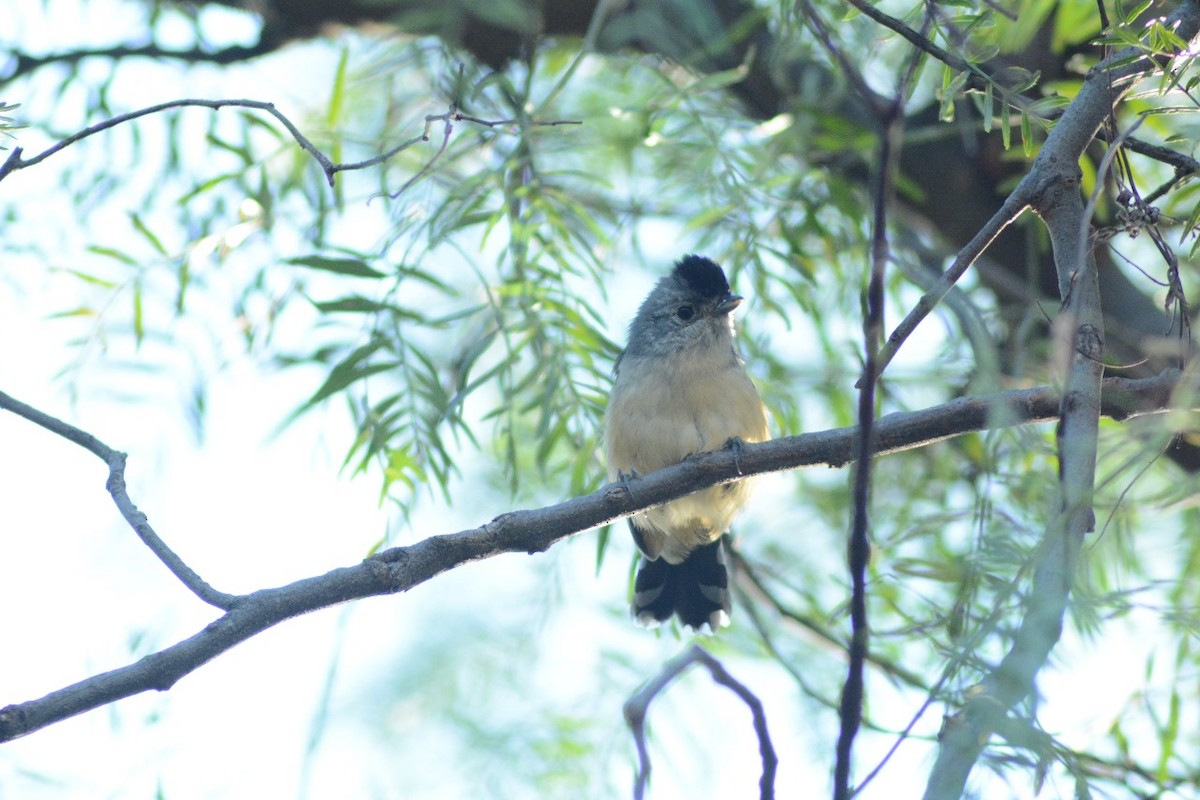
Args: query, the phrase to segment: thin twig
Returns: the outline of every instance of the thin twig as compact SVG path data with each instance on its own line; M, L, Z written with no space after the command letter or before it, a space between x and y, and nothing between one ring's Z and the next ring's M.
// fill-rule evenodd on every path
M736 548L732 548L731 553L733 572L738 578L738 588L747 601L753 599L769 606L784 621L806 632L820 642L831 647L844 654L848 651L848 644L842 637L836 636L824 622L788 606L768 587L757 566L750 563ZM892 680L922 690L928 690L925 677L890 659L868 650L868 662ZM797 674L797 681L805 692L830 708L836 709L836 702L820 696ZM775 647L770 641L765 620L754 619L755 625L769 650L775 651ZM738 603L738 607L754 608L755 602ZM790 665L784 665L785 669L791 670Z
M862 0L844 0L850 5L868 18L898 34L920 51L927 53L951 68L963 72L979 73L979 69L967 61L939 47L930 40L927 35L911 28L902 21L881 11L875 6Z
M186 50L172 50L152 44L137 46L122 45L104 48L85 48L40 56L33 56L23 53L17 53L13 61L13 68L4 78L4 82L10 82L14 79L44 66L59 64L74 65L88 58L104 58L112 60L134 57L158 59L173 59L189 63L230 64L262 56L278 46L266 39L249 46L232 46L216 50L201 48L193 48Z
M624 715L635 741L638 753L639 764L633 793L636 800L643 800L650 775L651 765L646 740L645 721L650 705L654 699L692 665L699 664L708 669L715 683L730 688L751 710L755 732L758 739L762 770L759 783L761 800L769 800L774 797L774 780L778 762L769 734L765 712L761 700L745 686L734 678L717 659L697 644L693 643L681 653L666 662L657 675L641 686L624 704Z
M58 419L0 392L0 409L7 410L89 451L107 464L109 471L106 487L122 516L146 545L183 584L203 601L223 610L228 610L239 600L237 596L217 591L190 568L156 533L146 517L129 498L124 474L127 455L109 447L91 434Z
M952 264L936 281L892 332L879 354L875 374L876 378L886 369L900 348L918 326L937 306L946 294L976 261L1001 232L1013 222L1028 208L1031 198L1028 191L1023 191L1019 188L1005 200L1001 207L963 248L957 254Z
M430 170L446 151L453 131L453 119L456 113L456 107L452 105L450 111L443 115L434 116L430 115L426 116L425 131L420 140L428 141L430 125L435 121L442 120L444 124L443 136L441 144L435 154L429 159L425 163L418 172L409 178L395 193L389 194L390 199L395 199L406 190L414 184Z
M535 114L539 113L550 107L572 79L582 62L596 50L596 43L600 31L610 14L617 5L619 0L598 0L581 43L571 62L554 85L540 102Z
M1192 174L1200 173L1200 161L1194 158L1167 147L1126 135L1122 135L1124 146L1131 151L1168 165L1174 167L1180 177ZM1097 137L1108 142L1110 137L1107 131L1102 128Z
M1145 120L1146 116L1140 116L1128 129L1115 136L1110 136L1109 146L1097 168L1095 185L1082 214L1079 224L1078 236L1079 240L1079 251L1083 252L1089 245L1089 234L1100 198L1104 191L1109 171L1112 167L1113 162L1122 152L1122 148L1127 138L1135 132Z
M842 75L846 79L875 115L882 115L884 107L884 103L880 96L872 90L856 64L849 57L834 41L830 28L813 4L807 0L798 0L794 8L802 23L811 28L826 51L838 66Z
M278 120L302 149L309 153L320 166L330 186L334 186L335 177L339 172L363 169L386 162L400 152L422 141L428 141L430 126L437 121L444 121L447 126L446 138L448 142L451 121L461 120L493 127L511 122L506 120L491 122L459 114L455 105L442 114L426 116L424 132L379 155L362 161L346 163L335 163L309 140L292 121L270 102L247 99L224 99L214 100L190 98L173 100L115 116L81 130L28 159L22 158L20 148L15 148L0 169L0 181L15 171L33 166L81 140L130 121L153 114L177 108L199 107L217 110L227 107L239 107L262 111ZM542 126L581 125L581 120L556 120L552 121L533 121L528 124ZM428 163L417 176L424 174L430 168ZM445 140L438 156L445 149Z

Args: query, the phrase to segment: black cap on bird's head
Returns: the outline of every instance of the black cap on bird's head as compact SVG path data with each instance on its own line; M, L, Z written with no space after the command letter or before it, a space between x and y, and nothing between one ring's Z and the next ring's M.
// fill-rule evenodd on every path
M697 255L686 255L675 264L670 274L662 278L643 302L630 326L627 355L676 353L683 349L718 344L722 347L730 347L734 331L729 314L739 306L743 298L732 293L724 272L713 260Z
M729 284L721 267L713 261L695 254L686 256L677 262L670 276L682 290L703 304L710 307L714 316L723 317L739 306L743 298L732 293Z
M710 259L695 254L686 256L676 263L672 275L682 281L690 291L705 299L722 299L730 295L730 287L722 268Z

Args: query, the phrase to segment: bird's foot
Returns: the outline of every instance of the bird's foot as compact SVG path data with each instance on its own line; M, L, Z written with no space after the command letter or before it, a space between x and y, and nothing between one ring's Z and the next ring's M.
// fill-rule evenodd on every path
M725 441L724 448L732 451L734 458L734 464L736 472L739 476L743 474L740 462L740 456L744 443L740 437L734 436Z
M636 479L640 477L636 470L630 470L629 474L618 468L617 478L631 501L633 500L634 494L630 482L631 479Z

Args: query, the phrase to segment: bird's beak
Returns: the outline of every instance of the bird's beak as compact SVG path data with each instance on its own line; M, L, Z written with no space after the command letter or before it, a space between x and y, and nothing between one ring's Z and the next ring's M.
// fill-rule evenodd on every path
M741 296L729 294L718 304L716 311L718 315L724 315L728 314L738 307L742 302L744 298Z

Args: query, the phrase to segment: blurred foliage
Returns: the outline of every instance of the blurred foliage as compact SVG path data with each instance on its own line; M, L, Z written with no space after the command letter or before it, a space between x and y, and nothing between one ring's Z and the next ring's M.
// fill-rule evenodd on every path
M267 364L312 372L312 392L296 401L293 416L325 403L346 404L358 431L345 445L345 470L370 476L404 516L425 495L452 505L469 489L456 479L476 459L497 466L488 474L513 497L556 499L595 489L604 473L597 443L611 372L625 325L649 283L683 252L702 251L725 264L737 289L752 298L741 324L743 348L781 434L853 425L861 353L860 302L869 253L871 197L845 174L876 158L872 129L836 104L842 87L769 121L751 120L727 91L738 71L700 75L647 55L580 55L577 40L550 41L498 73L433 40L345 33L306 102L277 103L313 143L337 162L365 161L427 131L384 164L339 173L332 191L317 164L274 119L246 110L170 112L77 143L55 177L81 221L58 241L5 240L9 252L42 255L65 299L57 317L79 334L62 374L72 381L85 369L185 372L190 418L202 430L205 375L247 350ZM882 680L904 689L911 708L929 695L954 703L1002 656L1029 595L1029 567L1056 499L1053 430L1043 427L982 432L879 460L874 488L873 657ZM1136 781L1151 795L1200 770L1200 725L1181 710L1197 666L1196 537L1192 490L1160 456L1175 431L1140 422L1103 425L1097 505L1100 524L1077 585L1071 624L1085 642L1148 614L1174 638L1166 667L1161 652L1102 742L1053 731L1037 747L1006 743L989 750L990 766L1006 780L1018 766L1036 783L1052 768L1083 797ZM739 545L757 589L740 597L748 619L725 642L735 652L776 659L795 678L822 729L833 731L845 629L842 532L848 527L849 487L843 476L808 470L792 476L787 508L753 512ZM963 69L925 59L909 101L913 110L935 102L942 125L911 137L948 136L949 122L981 134L998 128L1013 161L1029 160L1080 82L1073 77L1046 85L1036 71L1001 64L1049 24L1054 54L1095 63L1096 4L1082 0L1024 0L1011 12L989 2L938 4L927 35L967 64ZM600 747L590 712L523 706L499 729L473 716L474 704L492 702L478 674L500 676L532 643L490 628L455 637L409 660L407 687L393 690L390 709L427 704L474 744L481 784L515 797L532 785L544 796L605 796L607 781L562 766L591 759ZM1023 371L1001 375L988 349L1012 333L970 276L886 379L882 411L932 406L978 386L1014 386L1052 380L1045 341L1032 342ZM34 133L51 140L143 103L127 65L91 59L2 87L13 105L0 105L6 147ZM1122 109L1121 122L1175 145L1196 141L1195 68L1190 55ZM912 51L893 33L836 3L819 3L821 13L840 20L832 42L885 92ZM896 217L887 315L894 321L915 303L937 243ZM1139 160L1138 185L1172 184L1159 203L1182 250L1200 222L1195 176ZM1116 7L1101 43L1168 50L1180 44L1161 24L1141 25L1138 8ZM786 2L761 4L789 53L821 60L820 47ZM37 194L5 212L12 231L46 207ZM152 24L188 22L198 42L203 19L154 5ZM1146 262L1146 243L1133 228L1111 242ZM475 642L470 673L444 666L463 641ZM55 106L24 104L24 96L49 85ZM900 726L870 718L867 726L892 738ZM154 63L154 82L184 68ZM1097 188L1096 168L1085 164L1085 192ZM913 4L904 19L917 26L925 4ZM1024 708L1033 731L1039 702ZM836 649L812 651L812 636Z

